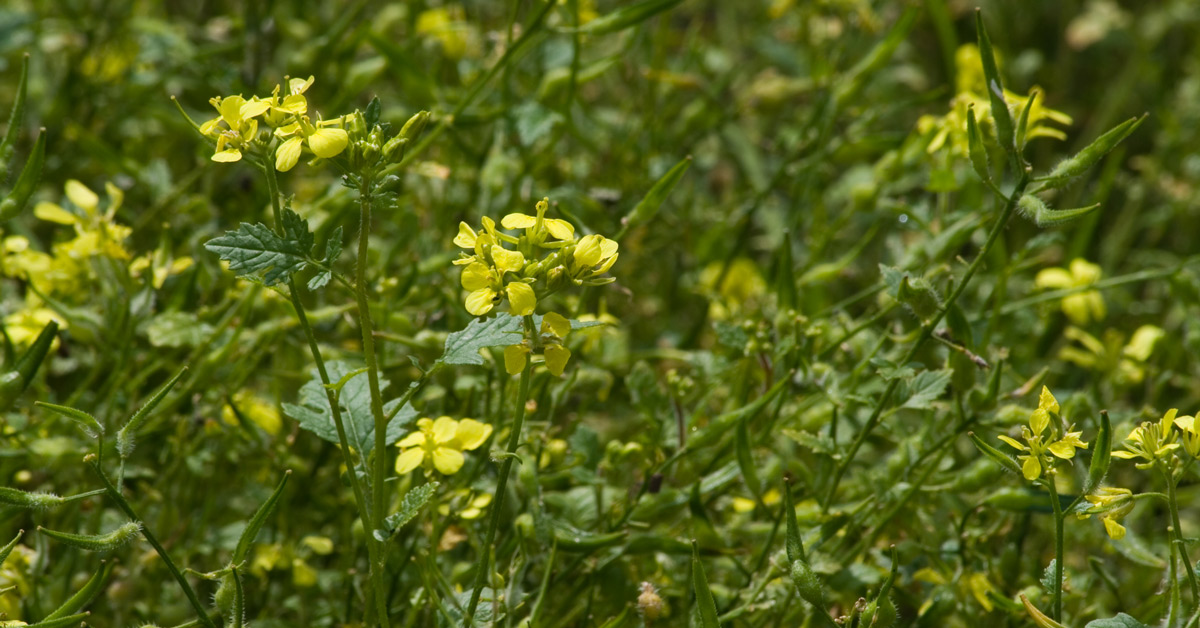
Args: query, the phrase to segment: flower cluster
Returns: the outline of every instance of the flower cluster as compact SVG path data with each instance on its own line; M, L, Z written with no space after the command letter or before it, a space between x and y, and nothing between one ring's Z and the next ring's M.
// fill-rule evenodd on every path
M1173 428L1176 420L1177 409L1170 409L1156 422L1143 422L1132 430L1125 440L1125 450L1113 450L1112 456L1123 459L1139 459L1143 461L1134 465L1140 469L1151 468L1158 461L1167 462L1171 452L1179 448L1177 440L1178 434Z
M543 317L540 330L540 338L543 349L544 358L547 369L556 376L561 376L571 355L570 350L565 346L564 341L571 328L570 321L557 313L551 312ZM504 351L504 359L506 371L511 375L519 374L524 367L527 354L532 351L527 341L519 344L507 346Z
M465 460L462 452L477 449L489 438L493 430L492 426L469 418L457 421L447 416L441 416L436 421L424 417L417 421L418 430L411 433L396 444L402 450L396 461L395 470L398 474L406 474L420 466L424 467L427 474L435 469L445 475L452 475L462 467Z
M279 140L275 150L275 168L280 171L288 171L296 165L305 150L319 158L332 158L343 152L349 143L349 137L342 118L313 121L308 114L308 103L304 94L315 80L311 76L307 79L288 78L286 93L278 84L268 98L252 97L248 100L240 95L212 98L210 102L220 115L200 125L200 132L216 142L216 148L211 160L219 162L235 162L240 160L245 152L269 145L270 138L260 138L258 131L259 120L272 129L272 136Z
M1110 487L1099 488L1095 493L1086 496L1086 500L1093 505L1079 513L1078 518L1085 519L1091 515L1098 515L1104 525L1106 531L1110 538L1117 540L1124 538L1127 529L1119 522L1132 510L1134 503L1132 493L1129 489Z
M544 292L549 293L567 284L580 285L602 285L614 280L604 276L618 259L618 243L597 234L575 238L575 227L565 220L544 217L549 204L546 198L536 204L536 215L510 213L501 220L503 230L523 230L518 237L498 230L494 221L486 216L481 220L482 228L479 232L463 222L453 243L466 250L453 264L463 266L460 283L468 292L465 302L466 309L474 316L484 315L507 298L511 313L523 316L533 314L539 297L533 286L544 283ZM539 261L534 258L544 255Z
M960 157L968 154L967 114L972 108L981 123L992 120L990 99L988 95L979 49L973 44L966 44L959 47L956 56L956 65L958 72L956 79L956 94L950 104L950 111L944 116L922 116L917 122L917 132L930 137L926 149L930 154L945 148ZM1004 99L1011 110L1022 112L1032 98L1028 118L1028 139L1043 137L1065 140L1066 136L1062 131L1048 124L1053 123L1068 125L1072 123L1071 117L1062 112L1045 107L1042 103L1042 95L1040 89L1032 88L1026 97L1004 89Z
M1081 291L1063 298L1061 309L1075 325L1086 325L1090 320L1102 320L1106 314L1105 302L1099 291L1093 289L1083 290L1099 281L1101 274L1100 267L1080 258L1072 260L1067 268L1050 268L1041 270L1035 278L1035 285L1040 289L1081 289Z
M1043 387L1040 395L1038 408L1031 413L1028 426L1022 426L1022 437L1026 442L1025 444L1002 434L999 438L1014 448L1027 453L1017 457L1022 461L1022 472L1025 478L1030 481L1037 480L1043 473L1052 470L1055 463L1054 458L1068 460L1074 457L1076 448L1085 449L1089 446L1080 439L1081 432L1062 430L1064 434L1059 438L1050 442L1046 442L1059 434L1060 414L1060 405L1047 387Z

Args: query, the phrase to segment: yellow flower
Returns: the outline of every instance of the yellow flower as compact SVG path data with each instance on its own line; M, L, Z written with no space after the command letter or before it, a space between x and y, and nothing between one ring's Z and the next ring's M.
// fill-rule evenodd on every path
M235 426L240 424L241 420L246 420L258 426L272 436L278 435L282 428L282 419L278 408L275 404L246 391L239 391L232 396L232 405L226 403L222 409L222 419L226 425Z
M422 465L429 474L434 469L445 475L455 474L464 464L463 451L473 450L481 446L492 433L492 426L469 418L456 421L447 416L443 416L434 421L428 418L420 418L417 423L418 429L397 443L401 451L395 465L395 471L399 474L405 474Z
M200 125L200 132L216 141L216 148L212 160L218 162L236 162L242 158L242 150L246 149L256 139L258 126L257 117L269 110L271 104L257 99L246 100L240 94L223 98L217 97L209 100L220 115Z
M547 369L556 376L561 376L571 355L570 350L564 346L563 341L571 329L570 321L557 313L548 312L542 320L541 331L544 344L543 353Z
M336 156L346 149L349 140L347 131L336 126L342 123L341 119L318 121L314 126L306 116L299 116L297 121L285 126L277 128L273 134L284 140L276 149L276 169L282 172L289 171L297 164L303 149L307 147L316 157L328 159Z
M1173 451L1179 448L1179 443L1176 442L1177 434L1172 428L1177 414L1177 409L1169 409L1158 422L1143 422L1132 430L1125 440L1125 450L1114 450L1111 456L1123 459L1141 459L1145 461L1134 465L1140 469L1150 468L1156 461L1165 459Z
M269 109L264 116L264 122L274 128L282 126L294 116L300 116L307 113L307 101L305 96L303 95L314 82L315 78L311 75L308 79L288 78L288 91L286 95L280 96L281 86L277 85L272 92L272 97L266 101L269 105Z
M1050 443L1044 442L1043 435L1060 412L1060 407L1056 399L1047 387L1043 386L1039 399L1039 406L1031 413L1028 427L1022 426L1022 434L1025 444L1005 435L999 435L1000 439L1016 449L1028 453L1017 456L1022 462L1022 474L1029 481L1037 480L1043 472L1052 469L1054 465L1054 459L1046 455L1047 453L1059 459L1073 459L1076 448L1085 449L1089 446L1080 439L1081 432L1066 431L1062 437ZM1058 431L1056 424L1049 437Z
M1082 289L1095 284L1101 277L1100 267L1080 258L1071 261L1068 268L1050 268L1040 271L1035 279L1035 285L1041 289ZM1099 320L1104 319L1106 312L1105 303L1099 291L1095 290L1083 290L1063 298L1061 309L1075 325L1085 325L1092 319Z
M524 229L526 236L532 241L538 244L544 242L546 233L561 241L573 240L575 230L573 225L567 221L559 219L548 219L543 216L548 208L548 198L544 198L535 205L536 217L521 213L510 213L502 219L501 224L506 229Z
M1104 487L1097 490L1094 494L1086 496L1087 501L1091 503L1092 507L1082 511L1078 516L1081 519L1085 519L1092 515L1099 515L1107 534L1114 540L1122 539L1125 535L1126 529L1119 521L1132 510L1134 503L1130 489Z
M1199 431L1194 416L1183 416L1175 418L1174 423L1177 428L1181 431L1183 448L1188 454L1195 458L1200 458L1200 429Z
M19 349L30 346L50 321L57 321L61 330L68 326L66 321L57 313L49 308L41 307L27 307L18 310L4 318L4 328L12 344ZM56 338L52 347L57 347L58 339Z

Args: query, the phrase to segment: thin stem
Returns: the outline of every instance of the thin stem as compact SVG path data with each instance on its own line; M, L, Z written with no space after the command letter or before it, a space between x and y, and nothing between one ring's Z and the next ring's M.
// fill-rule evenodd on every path
M962 278L948 297L944 305L933 318L923 326L919 337L899 363L903 366L913 360L918 353L932 337L934 330L965 290L973 276L980 267L1013 213L1017 204L1029 182L1029 172L1024 171L996 221L993 225L982 247L965 272ZM858 434L836 469L831 483L822 505L827 510L831 504L841 480L856 454L869 435L880 422L884 413L901 380L897 378L890 381L879 400L866 424Z
M528 398L532 377L532 361L527 353L520 377L520 385L516 408L504 459L498 479L487 531L480 550L472 593L468 607L467 616L469 622L473 622L474 616L483 587L489 572L489 559L499 523L508 480L520 441L526 410L526 402ZM533 335L533 316L525 316L526 335Z
M377 518L381 518L385 510L385 490L384 479L386 475L386 429L388 421L384 413L379 380L379 369L369 302L367 277L371 220L371 197L372 183L370 177L364 173L361 178L359 190L360 210L360 226L355 279L355 292L365 360L368 370L371 412L374 419L374 463L372 489L372 509Z
M1052 610L1051 618L1060 622L1062 618L1062 599L1064 547L1064 518L1057 489L1052 478L1047 477L1043 479L1045 488L1049 494L1054 513L1055 527L1055 561Z
M201 624L209 628L217 628L205 610L197 595L179 569L142 519L104 473L95 456L89 455L86 459L103 484L108 494L117 504L120 509L132 520L142 522L141 535L150 543L181 587L197 614Z
M1173 529L1173 539L1170 543L1177 545L1180 556L1186 570L1194 605L1200 605L1200 584L1187 552L1178 511L1178 503L1176 493L1176 487L1177 481L1165 467L1160 466L1168 487L1168 503Z
M317 367L319 377L323 385L339 441L340 448L347 471L358 511L366 532L364 536L370 562L370 578L380 624L388 627L386 590L382 570L381 552L378 542L371 533L376 527L363 487L354 463L336 393L330 386L331 380L312 327L308 319L293 277L289 277L288 284L291 301ZM266 176L274 214L276 231L282 232L282 214L277 178L272 164L266 162L263 169Z

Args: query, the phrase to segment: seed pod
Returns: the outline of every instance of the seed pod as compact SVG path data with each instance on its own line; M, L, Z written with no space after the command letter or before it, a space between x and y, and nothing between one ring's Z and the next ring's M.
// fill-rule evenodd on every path
M1111 462L1112 436L1111 422L1106 411L1100 410L1100 425L1094 445L1092 457L1089 467L1088 478L1082 491L1086 494L1091 492L1100 485L1107 473Z
M981 12L977 8L976 19L978 45L986 83L986 88L991 106L998 142L1007 154L1015 156L1014 133L1013 121L1004 96L1003 89L990 40L983 23Z
M1021 469L1011 457L998 450L985 442L972 432L968 432L968 436L976 447L983 453L1004 468L1015 473L1020 473Z
M121 459L127 458L132 453L136 432L155 407L160 404L165 397L187 371L187 367L185 366L139 409L117 433L117 448Z
M1058 188L1067 184L1071 178L1081 175L1089 169L1127 137L1145 120L1148 114L1144 114L1139 117L1127 120L1102 135L1074 156L1058 164L1049 174L1037 179L1041 184L1041 189L1052 188Z
M62 504L64 499L54 494L46 492L27 492L7 487L0 487L0 503L30 510L45 511Z
M48 352L58 331L58 323L52 320L42 330L31 346L18 358L12 370L0 374L0 411L5 411L13 405L20 394L28 387Z
M98 535L84 535L68 533L46 529L39 526L38 531L67 545L88 551L95 551L104 552L116 550L128 544L141 534L141 524L137 522L127 522L111 532Z
M906 306L922 321L929 321L941 311L942 305L940 296L934 288L924 279L911 279L907 275L901 279L897 294L897 299Z
M967 122L968 145L970 161L975 172L984 182L991 181L991 167L981 132L977 124L972 104L972 106L968 107Z
M810 604L819 609L825 609L823 593L820 581L807 562L800 558L792 562L790 573L793 583L801 597Z
M115 563L107 560L101 567L83 587L73 595L57 609L43 619L43 623L47 621L66 617L80 610L96 596L107 581Z
M228 617L232 614L236 593L236 589L232 572L229 572L222 577L219 585L213 596L213 602L219 613L224 617Z
M898 614L894 604L889 596L885 596L880 599L869 602L863 612L859 625L865 628L890 628L895 625Z
M1042 200L1033 194L1023 194L1018 203L1018 209L1021 214L1034 222L1040 227L1054 226L1067 223L1090 213L1099 207L1098 203L1086 207L1058 210L1049 208Z
M42 407L71 420L77 423L85 433L94 438L104 434L104 428L93 416L83 411L73 408L37 401L34 406Z
M17 216L24 210L37 187L45 159L46 134L44 127L40 132L33 149L27 160L17 181L13 188L0 204L0 223L9 220Z

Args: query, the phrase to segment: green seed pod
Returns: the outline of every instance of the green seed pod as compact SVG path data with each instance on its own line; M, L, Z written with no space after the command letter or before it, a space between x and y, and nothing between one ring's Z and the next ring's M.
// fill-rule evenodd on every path
M61 532L39 527L39 532L67 545L88 551L96 551L105 552L115 550L127 545L139 536L141 532L141 524L137 522L127 522L111 532L98 535L84 535Z
M31 493L7 487L0 487L0 504L4 504L32 510L44 511L62 504L64 499L52 493L42 492Z
M906 275L900 282L896 298L907 307L922 321L928 321L938 314L942 307L940 295L925 279L911 279Z
M898 615L894 604L888 595L879 600L874 600L868 603L862 615L861 621L859 625L865 628L890 628L895 625Z
M826 608L820 581L806 561L798 559L792 562L790 575L794 585L802 598L810 604L820 609Z
M44 127L39 134L33 150L28 158L16 183L8 195L0 204L0 223L16 217L24 210L37 187L45 159L46 134Z
M17 359L11 371L0 373L0 411L4 411L12 407L18 397L30 384L49 351L58 330L58 323L52 320L43 329L30 347Z
M1127 137L1146 119L1147 115L1143 113L1141 117L1129 119L1110 130L1098 138L1074 156L1058 164L1048 175L1038 178L1044 188L1059 188L1068 183L1071 178L1081 175L1089 169Z
M224 617L228 617L232 614L236 593L236 588L234 584L232 571L221 578L220 584L213 596L213 602L219 613Z

